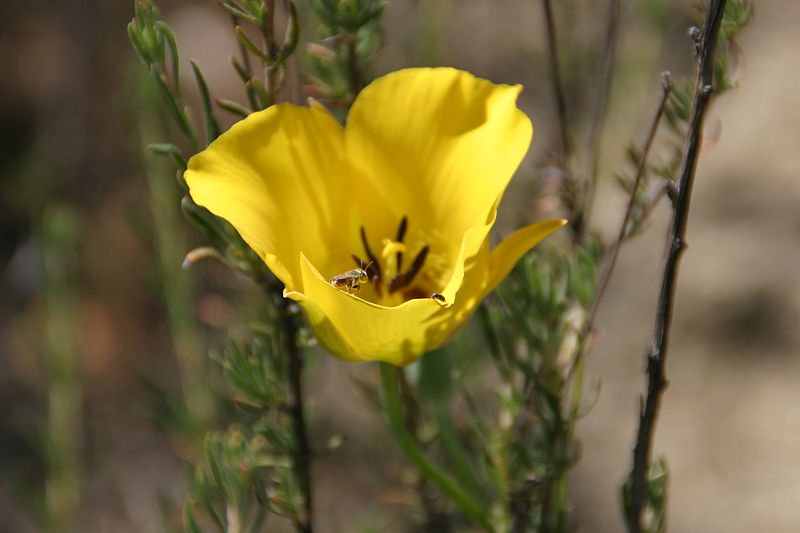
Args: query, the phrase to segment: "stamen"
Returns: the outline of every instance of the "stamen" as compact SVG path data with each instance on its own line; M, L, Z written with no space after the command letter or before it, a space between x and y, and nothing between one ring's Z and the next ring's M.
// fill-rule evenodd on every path
M376 291L377 296L381 297L381 286L377 282L380 276L380 272L378 267L375 263L371 261L367 263L362 259L354 254L350 254L358 268L365 270L370 281L372 281Z
M366 254L372 266L374 266L374 276L369 277L377 287L381 280L381 272L380 265L370 249L367 239L365 229L361 225L360 230L361 239L365 249Z
M393 277L389 285L389 292L391 293L409 285L413 280L417 273L421 270L429 250L429 246L426 246L422 248L415 258L410 267L404 272Z
M400 223L395 241L402 244L405 233L407 229L407 216L403 216L403 217ZM396 257L397 268L398 273L402 267L403 252L398 250Z

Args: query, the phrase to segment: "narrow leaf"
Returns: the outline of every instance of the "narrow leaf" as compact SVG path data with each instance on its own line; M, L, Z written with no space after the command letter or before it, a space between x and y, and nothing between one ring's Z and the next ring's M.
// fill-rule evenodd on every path
M147 65L153 62L148 50L144 43L143 37L140 30L134 19L134 20L128 24L127 28L129 39L137 54L143 63Z
M231 100L219 98L215 98L215 101L218 106L233 114L234 114L243 118L247 117L252 111L246 108L237 102Z
M286 31L283 44L274 62L273 66L280 66L295 50L299 40L300 31L299 20L295 3L291 0L289 3L289 14Z
M256 46L242 30L240 26L237 25L235 28L235 32L237 37L241 44L251 52L258 57L263 61L269 64L272 62L265 54L265 53Z
M199 151L199 146L195 132L186 112L180 108L179 104L176 97L167 85L160 70L157 65L151 65L150 72L169 111L172 115L182 133L187 137L193 150Z
M181 208L185 216L192 222L202 229L211 242L219 249L223 250L227 247L229 240L219 221L206 209L196 205L187 195L181 200Z
M156 26L160 31L170 49L170 63L175 91L178 95L180 93L179 62L179 55L177 43L171 28L165 23L159 20L156 24Z
M185 530L189 533L202 533L202 530L199 525L194 514L193 506L193 502L187 499L184 504L184 526Z
M197 63L191 59L191 64L201 96L203 117L204 127L206 135L206 146L214 140L220 135L221 131L219 123L214 114L209 91L207 84Z
M184 170L187 168L187 162L185 158L178 148L175 145L167 143L160 143L156 144L151 144L147 147L156 154L170 156L178 166L178 167Z
M272 102L263 83L260 79L254 77L246 83L245 87L254 91L259 103L258 109L264 109L272 105Z
M221 7L227 11L236 18L244 20L251 23L255 25L260 25L258 19L250 13L246 12L241 6L239 6L233 2L225 1L220 3Z
M237 58L231 55L231 62L238 75L239 75L242 81L246 83L248 81L252 78L252 74L247 70L243 64L239 62Z

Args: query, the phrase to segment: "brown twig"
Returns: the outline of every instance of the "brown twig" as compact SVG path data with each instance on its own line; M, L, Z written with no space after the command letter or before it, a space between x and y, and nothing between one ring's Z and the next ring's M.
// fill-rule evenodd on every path
M636 199L645 171L651 148L669 96L672 90L672 83L670 73L665 71L661 76L662 94L641 153L626 209L616 237L610 249L606 255L598 280L597 286L585 320L579 333L579 341L577 351L573 358L573 367L585 348L587 336L591 333L599 306L616 264L621 246L627 235L630 221L636 203Z
M561 145L561 166L564 166L572 154L572 144L567 121L566 104L558 60L557 51L557 38L551 0L543 0L543 5L545 17L550 75L556 100L556 105L559 122L559 126Z
M512 533L524 533L528 531L531 517L532 499L534 489L541 484L541 480L534 476L529 476L522 487L513 493L510 500L510 507L513 520Z
M594 192L596 188L598 170L602 140L602 133L608 108L613 77L616 62L620 15L620 6L621 0L609 0L606 34L602 56L602 75L597 109L590 129L589 138L591 165L583 203L583 219L588 220L593 203Z
M661 396L666 386L665 367L670 328L672 320L679 260L686 247L685 241L691 195L702 135L704 118L713 90L714 54L726 0L710 0L703 29L697 42L697 81L678 187L673 196L673 213L668 252L663 273L651 350L647 355L648 388L646 397L640 409L638 432L634 449L630 483L630 498L626 515L629 533L640 533L642 529L642 513L647 502L648 483L647 478L650 469L653 434Z
M302 375L304 361L302 351L297 341L298 329L297 320L289 311L289 300L280 299L281 322L289 368L289 395L287 407L290 413L294 438L293 470L298 479L303 499L303 507L295 524L295 529L300 533L312 533L312 497L310 467L312 454L305 422Z

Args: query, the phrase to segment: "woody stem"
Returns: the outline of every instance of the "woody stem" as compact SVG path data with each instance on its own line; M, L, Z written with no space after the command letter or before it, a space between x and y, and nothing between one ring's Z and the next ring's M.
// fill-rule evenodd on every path
M312 533L312 499L310 465L312 454L306 427L305 419L302 380L304 360L302 351L297 341L298 329L297 321L288 309L288 300L282 300L281 319L286 352L288 357L289 383L289 396L286 404L291 417L294 440L294 450L292 467L299 483L303 501L303 505L295 520L295 528L298 533Z

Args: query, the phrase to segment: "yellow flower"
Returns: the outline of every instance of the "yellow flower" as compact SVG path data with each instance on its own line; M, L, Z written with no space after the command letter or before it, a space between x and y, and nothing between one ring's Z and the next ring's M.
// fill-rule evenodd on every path
M466 321L482 298L497 286L524 253L566 222L559 220L544 221L521 229L490 251L488 238L502 194L529 146L533 131L529 118L515 106L521 86L497 85L462 71L448 68L401 70L377 79L361 92L351 108L345 129L321 106L276 105L243 119L190 161L185 176L193 201L230 222L285 286L284 295L302 306L319 340L336 356L347 361L379 360L403 366L447 342ZM337 277L359 267L366 272Z

